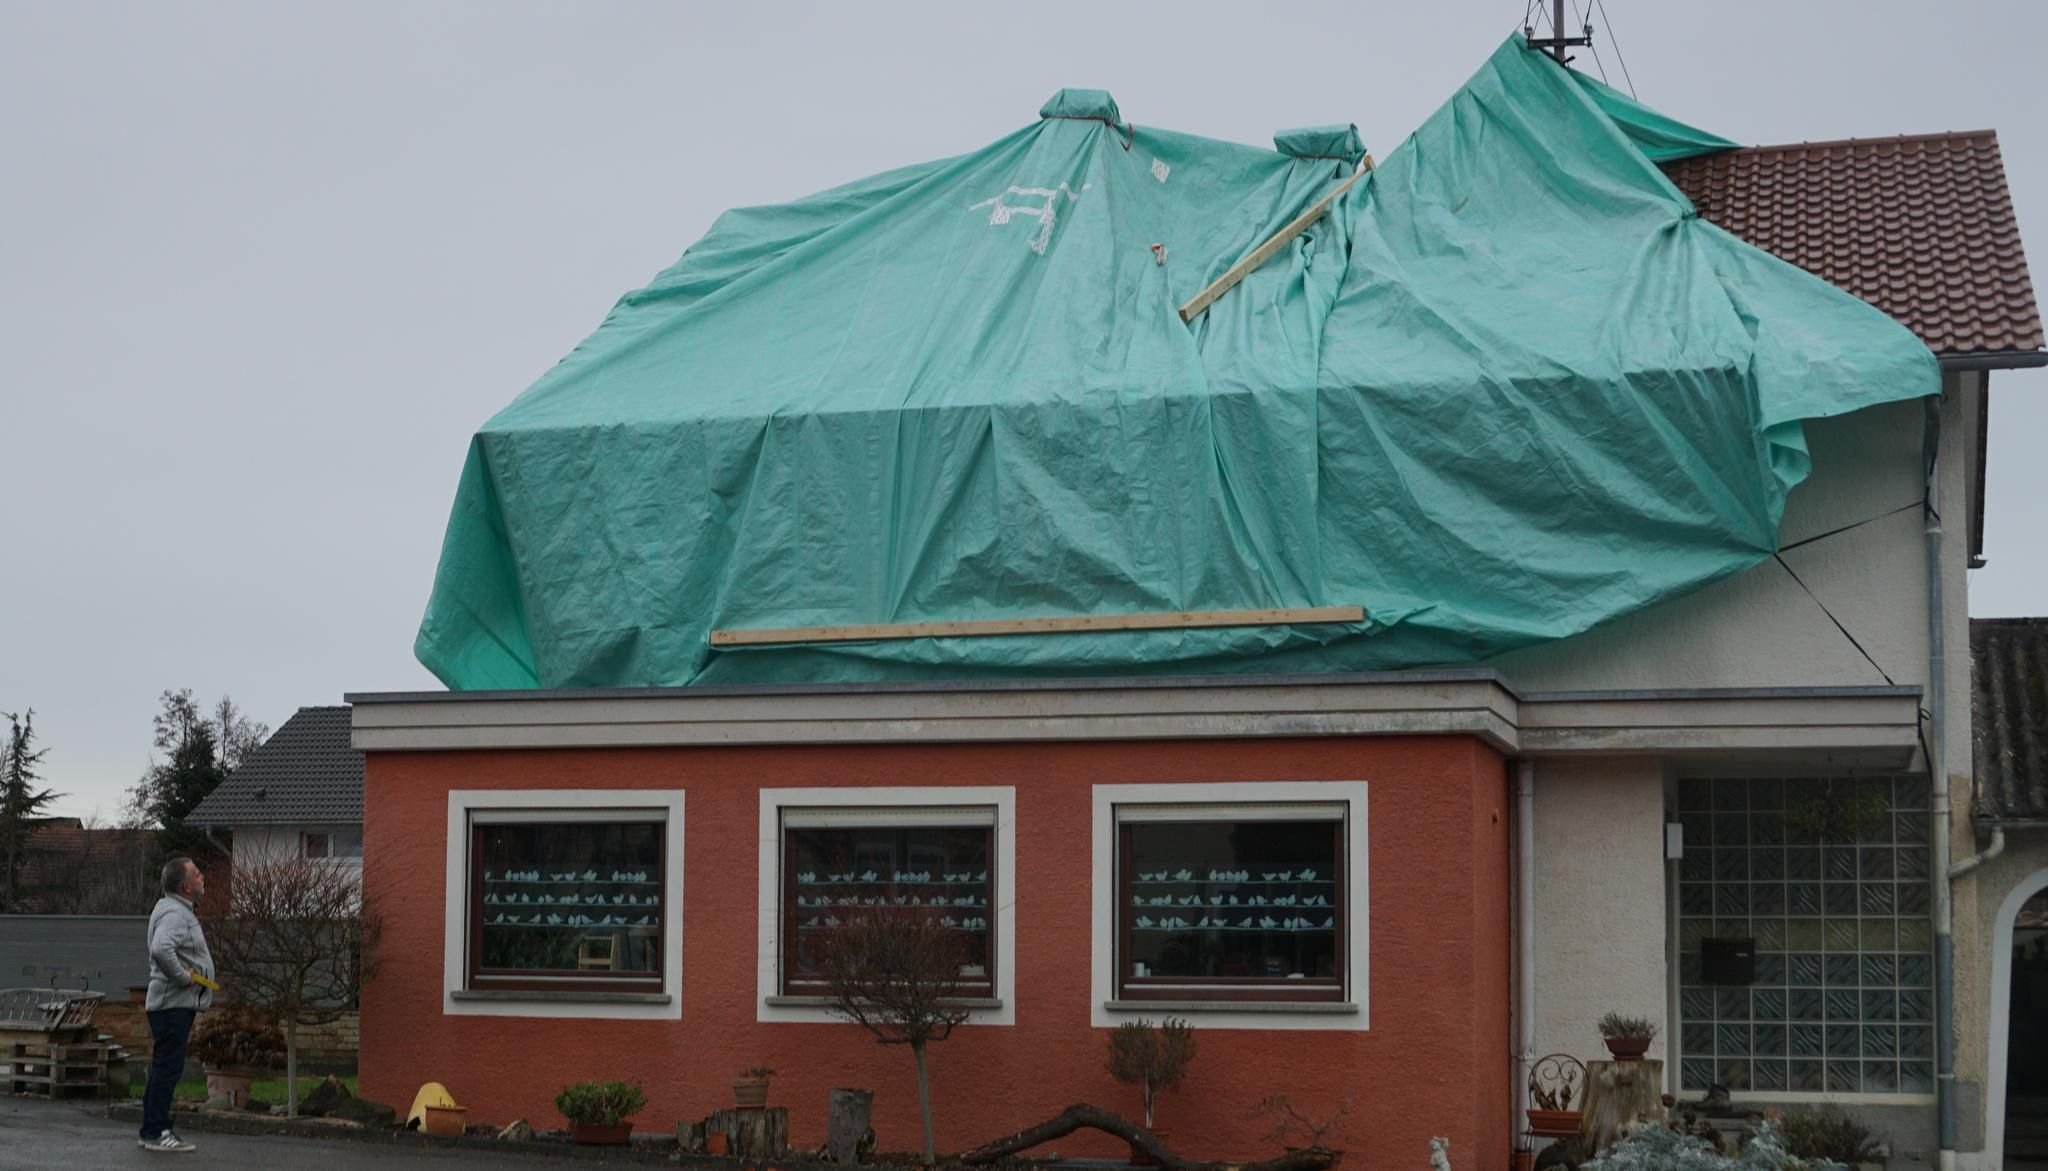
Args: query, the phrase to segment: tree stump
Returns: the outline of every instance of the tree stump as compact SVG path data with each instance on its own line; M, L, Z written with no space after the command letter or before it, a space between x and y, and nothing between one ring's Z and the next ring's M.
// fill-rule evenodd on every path
M833 1088L829 1096L827 1151L831 1161L843 1165L854 1165L860 1161L860 1153L870 1134L871 1110L873 1091L864 1089Z
M1664 1123L1666 1118L1662 1102L1664 1067L1662 1061L1646 1060L1629 1062L1593 1061L1586 1062L1584 1110L1580 1133L1589 1155L1597 1154L1621 1139L1639 1122Z
M732 1109L716 1111L707 1118L704 1125L707 1133L717 1132L726 1135L728 1154L750 1159L776 1159L786 1156L788 1111L786 1107L769 1107L757 1109Z

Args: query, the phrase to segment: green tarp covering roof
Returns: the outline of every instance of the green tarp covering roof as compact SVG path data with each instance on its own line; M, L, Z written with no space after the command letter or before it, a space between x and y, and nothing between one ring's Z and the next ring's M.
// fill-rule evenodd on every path
M475 435L464 468L416 653L453 689L1107 674L1381 669L1468 661L1574 633L1742 570L1774 551L1785 494L1810 470L1800 421L1937 391L1935 360L1911 334L1873 308L1705 223L1654 163L1727 145L1572 73L1514 39L1317 223L1189 324L1176 309L1350 174L1356 134L1348 125L1283 133L1278 152L1129 124L1103 91L1062 90L1034 124L960 157L905 167L788 204L731 211L674 265L619 302L595 333ZM1319 606L1363 605L1361 623L713 648L712 630Z

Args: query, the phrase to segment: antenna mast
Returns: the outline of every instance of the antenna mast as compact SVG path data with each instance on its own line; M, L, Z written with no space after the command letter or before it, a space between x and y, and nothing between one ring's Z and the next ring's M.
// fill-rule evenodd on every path
M1581 35L1574 37L1564 35L1564 20L1565 0L1553 0L1551 27L1552 36L1538 39L1533 26L1525 26L1525 36L1530 47L1549 52L1560 65L1567 65L1573 58L1567 54L1568 47L1591 46L1591 24L1582 25Z

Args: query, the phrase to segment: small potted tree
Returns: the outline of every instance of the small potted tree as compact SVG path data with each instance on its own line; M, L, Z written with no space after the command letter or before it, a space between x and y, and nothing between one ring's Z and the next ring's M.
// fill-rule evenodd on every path
M1601 1018L1597 1025L1606 1046L1617 1062L1632 1062L1642 1060L1657 1032L1657 1026L1645 1018L1625 1016L1616 1012L1609 1012Z
M762 1109L766 1107L770 1079L777 1073L774 1069L763 1066L755 1066L742 1070L732 1083L736 1108L741 1109Z
M190 1041L190 1052L201 1061L206 1074L208 1100L224 1099L237 1109L247 1103L251 1081L274 1067L285 1049L284 1036L274 1016L251 1004L237 1003L205 1014Z
M556 1099L557 1110L569 1121L572 1141L587 1145L624 1145L630 1141L632 1124L625 1120L645 1106L644 1094L639 1084L619 1081L575 1083L564 1088Z
M1157 1026L1145 1019L1121 1024L1109 1033L1107 1068L1121 1083L1142 1086L1145 1128L1161 1141L1169 1133L1155 1125L1155 1105L1158 1094L1180 1084L1196 1051L1195 1036L1186 1021L1168 1017ZM1152 1161L1149 1155L1133 1145L1131 1155L1133 1164L1147 1165Z

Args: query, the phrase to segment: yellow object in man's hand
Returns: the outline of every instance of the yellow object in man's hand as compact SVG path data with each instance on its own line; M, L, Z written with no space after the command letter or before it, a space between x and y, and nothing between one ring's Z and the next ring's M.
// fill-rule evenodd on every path
M207 989L218 992L222 986L212 979L194 970L191 974L194 982Z

